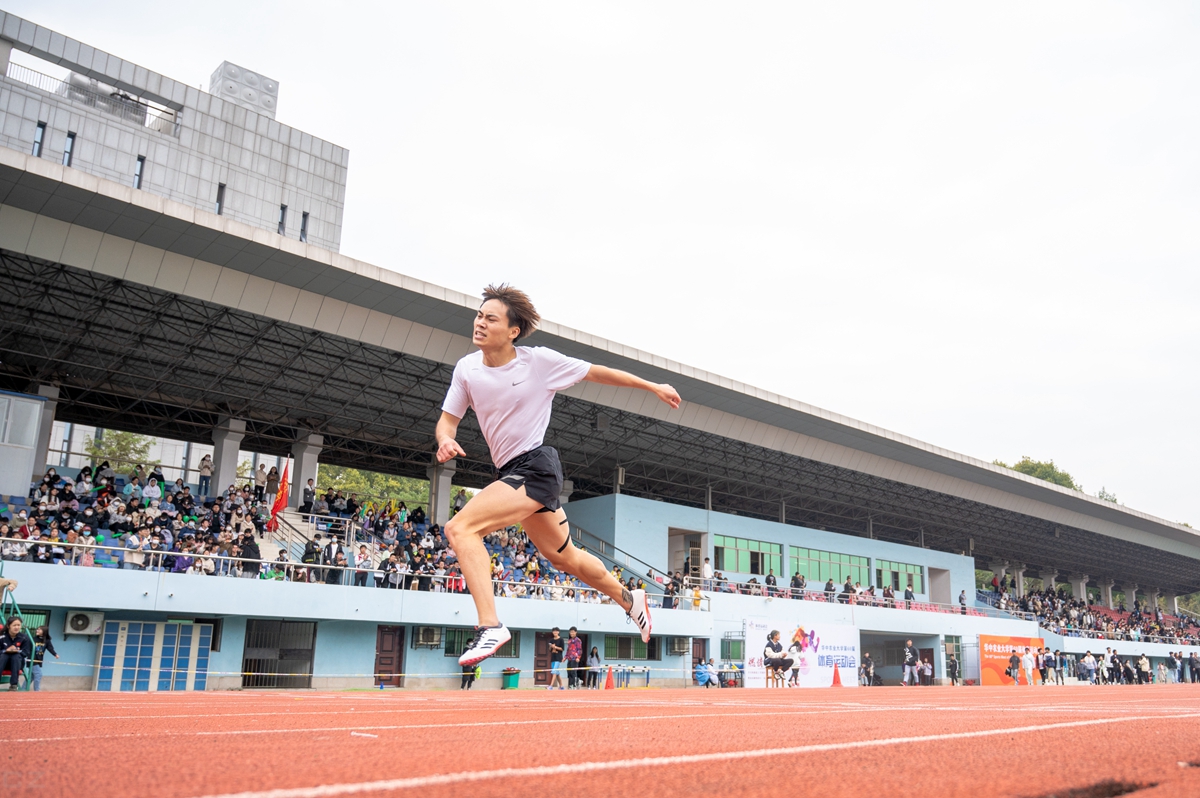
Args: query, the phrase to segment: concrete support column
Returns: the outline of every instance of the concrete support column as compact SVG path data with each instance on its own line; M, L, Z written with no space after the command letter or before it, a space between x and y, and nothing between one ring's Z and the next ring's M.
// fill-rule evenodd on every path
M1113 596L1113 592L1115 585L1114 579L1103 579L1100 584L1102 600L1103 605L1110 609L1114 609L1115 607Z
M289 505L296 507L300 505L302 498L302 492L309 479L314 480L314 487L319 487L317 482L318 470L318 458L323 446L323 436L319 434L302 435L291 447L291 452L293 460L292 471L290 475L291 483L289 491Z
M1003 582L1006 578L1009 564L1006 560L989 564L988 568L992 571L999 581Z
M1058 570L1045 570L1038 573L1043 583L1043 589L1048 590L1053 590L1055 587L1055 581L1058 576Z
M574 489L573 481L568 479L564 479L561 490L560 489L559 500L560 504L565 504L569 501Z
M43 407L37 440L33 466L34 470L30 477L35 481L40 480L45 473L48 462L48 455L59 394L59 386L47 385L41 385L38 389L38 395L46 398Z
M1125 595L1125 602L1127 610L1131 611L1136 600L1138 584L1130 582L1132 583L1125 583L1122 585Z
M241 443L245 436L246 426L245 420L222 417L212 433L212 440L214 445L213 460L213 474L211 492L214 496L220 495L232 484L236 483L237 477L238 457Z
M1072 596L1079 600L1087 600L1087 584L1089 580L1089 576L1085 574L1071 574L1068 579L1072 589Z
M426 472L430 484L427 514L430 523L437 523L444 526L450 515L452 480L457 468L453 460L443 464L438 464L435 459Z
M1164 612L1168 614L1178 616L1178 598L1177 594L1170 592L1164 592L1163 596L1165 607Z
M13 47L13 43L6 40L0 39L0 74L5 74L10 61L11 52ZM42 476L40 473L38 476Z
M1023 597L1025 593L1024 577L1026 569L1025 564L1015 564L1011 566L1012 572L1015 583L1014 595L1017 597Z
M1158 598L1160 594L1160 590L1157 588L1150 588L1147 590L1146 601L1149 609L1152 611L1158 607Z

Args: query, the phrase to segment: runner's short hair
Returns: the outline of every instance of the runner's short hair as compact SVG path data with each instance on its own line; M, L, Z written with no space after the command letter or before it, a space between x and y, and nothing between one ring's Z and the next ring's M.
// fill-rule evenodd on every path
M486 287L482 294L484 301L495 300L502 302L506 307L510 325L520 328L517 341L527 337L536 330L540 322L540 316L526 293L505 283L499 285L491 284Z

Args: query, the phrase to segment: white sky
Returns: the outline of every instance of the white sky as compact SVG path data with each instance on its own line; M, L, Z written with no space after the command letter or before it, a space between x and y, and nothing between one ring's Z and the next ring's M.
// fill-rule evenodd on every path
M70 2L7 0L6 9L177 79L201 86L226 58L281 81L279 120L351 149L343 253L471 294L489 281L508 280L529 291L548 318L983 459L1053 458L1093 494L1104 486L1136 509L1200 525L1197 453L1200 215L1200 6L1186 3L703 3L562 3Z

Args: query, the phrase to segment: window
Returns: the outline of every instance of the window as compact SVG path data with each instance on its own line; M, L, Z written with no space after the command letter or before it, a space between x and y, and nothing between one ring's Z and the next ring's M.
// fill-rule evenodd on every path
M307 243L309 214L308 212L303 212L302 215L301 227L299 240L304 243Z
M473 630L464 628L460 629L452 628L446 628L444 636L444 657L459 657L471 640ZM520 632L512 629L512 637L509 642L500 647L493 656L497 658L518 658L520 654Z
M278 229L277 231L279 235L286 235L286 227L287 205L281 205L280 207L278 223Z
M766 575L771 570L778 576L782 574L782 545L716 535L714 539L714 570L746 574Z
M871 584L869 559L864 557L790 546L789 571L785 576L790 577L799 571L809 583L826 582L831 578L837 583L843 583L848 577L853 582L860 583L866 586Z
M876 585L883 587L891 586L895 590L902 590L911 584L915 593L921 594L925 593L924 584L924 570L922 566L881 560L876 560Z
M138 156L136 163L133 187L137 189L141 189L145 165L145 156Z
M46 122L38 122L35 131L32 153L33 157L41 157L47 126Z
M226 184L220 184L218 185L215 209L216 215L222 215L224 205Z
M947 660L952 655L959 661L959 672L961 677L962 671L962 640L961 636L950 636L948 635L944 637L944 649Z
M883 666L888 667L903 666L904 662L904 641L886 641L884 645L884 653L882 659Z
M629 660L649 660L656 661L661 660L661 653L660 638L652 637L649 643L643 643L640 637L605 635L604 659L609 661L622 659Z
M76 134L73 132L68 132L62 159L62 164L70 167L73 159L73 151Z
M745 643L744 639L721 639L720 658L724 661L743 661L744 657L744 647Z

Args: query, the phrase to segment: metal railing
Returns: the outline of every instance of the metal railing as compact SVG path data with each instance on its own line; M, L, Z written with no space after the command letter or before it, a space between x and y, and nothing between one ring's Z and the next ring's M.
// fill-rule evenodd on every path
M922 600L907 601L899 597L885 598L880 595L852 594L807 588L801 589L746 582L738 582L724 578L705 579L689 577L684 579L685 587L699 583L703 589L715 593L761 596L766 598L842 604L852 606L894 609L995 618L1019 618L1025 620L1037 620L1033 614L998 610L990 606L982 607L940 603Z
M30 550L35 545L48 545L52 556L46 567L103 567L204 576L252 578L267 581L281 581L431 592L466 593L465 579L460 575L444 575L414 572L404 569L382 569L372 560L372 565L305 563L214 554L75 542L33 540L0 537L0 556L4 561L42 562L31 559ZM493 580L493 590L497 596L516 599L553 601L568 603L615 604L611 598L590 587L536 582ZM664 606L662 596L647 596L651 608L687 611L710 611L709 598L702 595L698 605L689 597L685 606Z
M6 77L46 92L101 111L152 130L179 138L181 128L177 114L170 110L156 107L134 98L121 91L72 72L68 80L61 80L10 61L6 73ZM96 90L101 87L112 90L107 92Z

